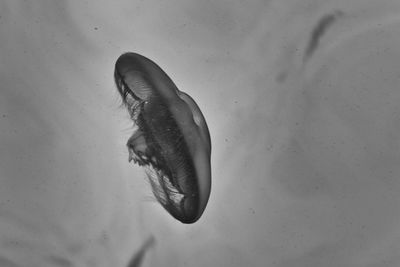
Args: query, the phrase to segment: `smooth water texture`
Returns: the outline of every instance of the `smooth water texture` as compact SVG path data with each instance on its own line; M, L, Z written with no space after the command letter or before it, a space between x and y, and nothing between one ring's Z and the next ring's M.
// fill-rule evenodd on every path
M39 267L125 267L129 266L180 267L224 266L235 267L339 267L400 267L400 167L400 109L399 79L400 59L399 22L400 6L398 0L298 0L210 1L146 0L97 1L2 0L0 7L0 266ZM114 75L116 59L127 51L133 51L150 59L163 69L177 87L192 97L201 109L212 137L212 189L206 209L196 223L184 224L169 215L155 199L143 168L128 162L127 143L137 129L115 86ZM162 102L149 101L149 110L141 113L148 127L162 127L155 103L168 105L168 92L177 92L168 86L159 88ZM131 139L130 147L139 153L149 147L146 134L158 132L147 128ZM183 112L171 113L168 124L195 111L186 98ZM139 100L151 97L154 91L144 87L131 87ZM343 12L331 23L318 25L337 11ZM174 125L186 139L185 127L178 124L187 122L186 117ZM156 133L159 143L171 141ZM154 113L157 124L149 124ZM309 57L305 57L308 47L312 47ZM194 123L203 121L194 116Z

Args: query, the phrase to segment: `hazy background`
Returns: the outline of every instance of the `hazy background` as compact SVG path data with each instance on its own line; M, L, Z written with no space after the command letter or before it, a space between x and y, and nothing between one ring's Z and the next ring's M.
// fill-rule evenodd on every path
M397 20L400 5L394 1L322 1L298 0L276 1L32 1L10 0L0 2L0 266L76 266L123 267L144 241L152 234L157 242L147 256L143 266L275 266L279 267L360 266L400 266L400 233L399 128L399 76L398 25L384 26ZM174 220L154 201L143 171L129 162L125 144L133 129L128 114L119 107L120 101L113 82L113 69L116 58L125 51L137 52L154 60L169 74L179 88L192 96L201 108L210 128L213 148L212 155L213 183L209 204L202 218L195 225L184 225ZM303 56L311 32L321 16L339 9L346 15L328 30L320 43L320 49L307 61ZM347 41L346 36L361 33L358 39Z

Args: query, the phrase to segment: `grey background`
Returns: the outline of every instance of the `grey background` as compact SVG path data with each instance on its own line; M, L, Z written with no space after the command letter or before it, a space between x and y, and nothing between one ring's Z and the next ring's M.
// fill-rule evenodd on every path
M157 243L149 251L143 266L275 266L281 267L356 266L399 266L399 159L398 56L398 31L396 26L399 6L395 1L130 1L10 1L0 2L0 266L123 266L146 239L153 234ZM112 80L114 61L125 51L134 51L153 59L169 74L179 88L192 96L201 108L210 128L213 148L212 161L213 178L211 199L203 217L195 225L183 225L173 220L154 200L142 169L129 164L125 143L132 130L128 115L119 105L119 98ZM311 31L322 15L338 9L347 14L327 31L313 57L304 63L303 55Z

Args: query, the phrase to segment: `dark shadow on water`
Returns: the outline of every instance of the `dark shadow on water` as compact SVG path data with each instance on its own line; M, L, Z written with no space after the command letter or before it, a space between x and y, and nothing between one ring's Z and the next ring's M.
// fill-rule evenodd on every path
M128 264L127 267L138 267L142 266L143 261L147 251L152 247L155 245L155 238L152 236L150 236L144 243L141 247L134 255Z

